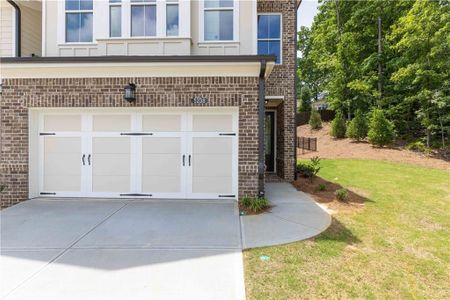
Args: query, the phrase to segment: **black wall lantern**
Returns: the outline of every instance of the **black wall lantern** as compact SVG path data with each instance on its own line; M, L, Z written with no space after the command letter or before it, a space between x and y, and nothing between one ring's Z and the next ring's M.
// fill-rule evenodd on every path
M136 100L136 85L132 83L129 83L124 89L124 99L129 102L132 102Z

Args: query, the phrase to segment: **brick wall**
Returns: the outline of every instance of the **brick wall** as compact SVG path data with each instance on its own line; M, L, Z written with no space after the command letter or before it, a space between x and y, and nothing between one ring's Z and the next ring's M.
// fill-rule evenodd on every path
M297 32L296 25L296 13L297 11L296 0L258 0L258 12L263 13L268 13L273 12L282 14L283 27L282 48L282 65L276 65L272 73L266 83L266 96L284 96L284 100L277 110L277 125L278 129L277 144L277 172L279 176L289 181L294 180L295 152L295 107L296 103L295 86L296 62L296 36Z
M9 79L3 80L3 91L0 99L1 143L0 170L0 184L6 185L7 189L1 195L1 207L5 208L28 198L28 108L37 107L143 107L190 107L192 96L204 96L209 98L208 106L230 106L239 107L239 187L240 195L257 195L258 179L258 77L200 77L198 78L103 78L81 79ZM123 88L129 81L137 84L137 100L135 104L129 104L123 100Z

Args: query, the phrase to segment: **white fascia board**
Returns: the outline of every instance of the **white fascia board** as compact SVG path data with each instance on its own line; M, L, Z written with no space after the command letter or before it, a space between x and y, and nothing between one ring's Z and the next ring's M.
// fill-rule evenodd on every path
M96 78L151 77L259 77L260 69L260 62L240 62L194 63L190 62L164 63L127 63L115 62L113 63L2 63L2 76L4 79L23 78ZM271 64L269 63L269 70Z

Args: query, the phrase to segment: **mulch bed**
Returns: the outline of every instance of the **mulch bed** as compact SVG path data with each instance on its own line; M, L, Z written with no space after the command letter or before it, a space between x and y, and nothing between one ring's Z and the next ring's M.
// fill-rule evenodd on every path
M272 206L270 206L265 209L258 212L253 212L255 211L250 210L245 207L239 202L239 209L240 213L244 212L244 215L257 215L262 214L266 212L270 212Z
M361 209L366 201L371 201L367 199L367 194L363 191L357 191L354 189L348 189L348 198L345 202L337 200L335 196L336 189L337 190L344 188L336 183L328 181L320 177L314 177L312 181L308 178L299 177L296 181L293 182L294 187L298 190L311 195L314 199L316 201L320 203L326 204L329 208L337 210L357 210ZM322 183L327 188L323 191L319 191L318 188Z

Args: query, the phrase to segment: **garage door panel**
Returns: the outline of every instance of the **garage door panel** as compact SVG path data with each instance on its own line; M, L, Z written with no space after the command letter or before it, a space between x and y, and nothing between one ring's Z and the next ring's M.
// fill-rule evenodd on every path
M221 115L217 114L201 114L195 115L195 113L192 117L192 130L195 132L228 132L233 131L233 116L230 114Z
M194 156L193 161L193 177L204 176L210 176L214 177L219 176L231 176L232 172L232 156L229 154L200 154Z
M80 168L81 160L81 153L46 153L44 159L44 168L46 176L51 175L76 175L81 176L81 166Z
M178 193L182 192L181 189L181 183L180 185L181 180L180 176L147 176L143 175L143 184L142 186L143 192L162 193Z
M179 176L181 169L181 163L179 154L144 154L142 164L142 173L144 176L147 175L174 176Z
M117 175L130 176L130 154L95 154L92 159L93 169L93 175L97 175L101 176L108 175Z
M81 131L81 115L46 115L43 117L44 125L43 131L54 132L76 132Z
M153 115L143 115L142 120L142 130L145 132L177 132L181 131L181 115L173 115L155 114Z
M130 138L124 137L116 138L118 137L107 138L109 137L97 137L93 139L93 153L112 154L126 153L130 154Z
M102 132L114 132L129 131L131 128L131 115L127 114L122 115L94 115L92 125L93 131Z
M213 138L210 137L206 138L195 138L195 142L193 145L193 153L195 154L214 153L218 154L222 153L231 154L232 152L232 139L228 138Z
M173 138L165 137L158 138L144 138L142 142L143 146L143 154L159 153L163 153L180 154L181 152L181 138L177 137Z
M81 179L80 175L63 175L60 174L56 175L46 175L44 178L44 185L43 187L44 191L59 192L80 192L81 188Z
M113 176L94 176L92 184L93 190L94 192L105 193L115 193L128 192L130 189L130 176L121 176L115 175Z
M193 180L192 193L213 193L217 194L226 193L232 193L232 177L194 177Z
M81 152L81 138L77 137L56 137L58 138L47 137L45 140L44 149L44 153L76 153L80 154Z

